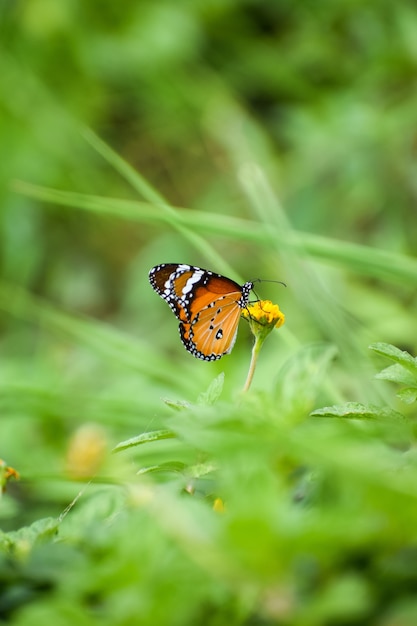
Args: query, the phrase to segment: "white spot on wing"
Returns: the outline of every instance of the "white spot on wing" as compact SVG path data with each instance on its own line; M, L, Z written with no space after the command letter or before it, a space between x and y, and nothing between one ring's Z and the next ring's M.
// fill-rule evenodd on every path
M203 270L195 270L188 280L187 281L182 291L182 294L181 299L186 299L185 296L192 291L193 287L194 284L199 282L203 276L204 272Z

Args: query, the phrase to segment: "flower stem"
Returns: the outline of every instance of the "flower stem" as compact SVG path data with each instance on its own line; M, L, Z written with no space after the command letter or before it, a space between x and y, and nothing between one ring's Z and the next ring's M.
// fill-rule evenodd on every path
M249 390L254 374L255 369L259 353L263 340L258 336L256 336L255 339L252 350L251 360L247 377L243 390L245 392Z

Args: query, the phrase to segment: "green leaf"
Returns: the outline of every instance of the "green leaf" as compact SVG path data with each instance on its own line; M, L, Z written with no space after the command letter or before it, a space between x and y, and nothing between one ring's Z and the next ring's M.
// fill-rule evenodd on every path
M198 400L198 404L203 405L212 405L217 401L221 394L223 388L224 380L224 372L222 372L211 382L207 390L199 395Z
M199 478L211 473L217 469L216 464L211 462L197 464L190 466L182 462L168 461L170 462L161 463L156 465L140 468L137 473L138 475L162 472L168 472L185 474L193 478Z
M201 463L188 467L187 472L191 477L195 478L199 478L206 475L211 473L217 470L217 465L213 462L208 462L204 463Z
M18 530L0 535L0 548L11 550L24 554L28 553L35 544L41 541L45 541L50 539L56 535L59 527L59 521L55 518L48 517L38 520L31 525Z
M169 461L170 462L163 463L156 465L140 468L137 472L138 475L154 473L160 472L183 473L186 468L186 464L181 462Z
M148 443L176 437L175 433L169 430L165 429L160 430L147 432L119 443L113 448L113 452L117 452L146 443Z
M364 419L403 420L404 418L401 414L389 408L372 405L366 405L359 403L349 402L343 405L336 405L317 409L310 413L310 417L333 417L349 419Z
M417 376L417 359L411 356L407 351L403 351L393 345L380 342L369 345L369 348L378 354L386 357L401 365L413 373Z
M417 400L417 388L415 387L409 387L399 390L396 395L403 401L403 402L407 404L411 404Z
M404 403L411 404L417 400L417 359L411 356L408 352L400 350L393 345L382 343L377 343L370 346L372 350L395 361L395 364L386 368L375 376L378 379L386 380L407 386L396 394Z
M189 409L191 405L188 402L184 401L172 400L168 398L163 399L163 401L166 405L173 409L177 411L181 411L185 409Z
M375 378L412 386L417 383L417 377L403 366L397 363L393 365L386 368L376 375Z
M282 412L289 416L293 416L297 419L304 419L317 404L319 395L326 385L329 370L338 352L334 345L322 343L315 343L303 347L292 355L290 359L284 364L279 373L277 383L277 392Z

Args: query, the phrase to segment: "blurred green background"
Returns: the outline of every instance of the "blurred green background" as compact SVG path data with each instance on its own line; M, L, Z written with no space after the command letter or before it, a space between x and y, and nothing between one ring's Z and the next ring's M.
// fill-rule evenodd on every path
M184 351L177 337L176 322L148 285L147 272L152 265L171 261L193 263L246 281L257 277L287 281L288 288L260 283L256 293L279 303L287 316L287 325L266 347L255 384L266 389L275 384L279 368L305 342L329 340L356 377L343 372L339 381L349 399L364 400L375 397L367 374L356 376L367 363L368 342L386 340L417 352L415 327L416 291L412 265L407 280L389 272L391 259L374 272L372 249L416 256L417 18L413 3L312 2L84 2L33 0L1 3L1 131L3 154L1 173L1 262L3 278L1 336L1 367L7 413L1 427L2 455L16 465L25 461L46 468L44 443L53 455L79 423L105 420L99 401L105 396L123 404L129 429L149 427L159 410L160 396L183 390L193 400L218 372L225 370L229 395L242 385L248 365L251 339L244 324L233 356L212 365L192 360ZM15 180L72 192L122 200L144 200L84 137L88 126L136 170L173 206L184 207L200 235L196 241L168 223L151 223L162 211L151 206L146 219L129 220L73 208L38 200L20 192ZM77 325L70 315L85 316L123 334L121 347L110 346L112 339ZM234 223L223 233L225 217L247 219L248 232L264 221L269 225L253 242ZM23 301L17 285L70 317L60 321L42 311L42 301ZM345 259L337 257L342 242L364 244L361 258L353 248ZM297 233L319 236L310 253L309 239L294 243ZM129 360L122 341L138 341ZM16 442L16 422L30 423ZM13 389L18 383L34 392L30 398ZM40 433L33 412L33 402L45 429ZM210 228L205 230L203 214L211 215ZM128 361L125 369L112 350ZM50 392L49 408L41 403Z
M165 426L172 411L160 398L194 402L216 376L225 372L223 400L233 402L246 377L252 340L243 321L233 354L213 364L192 359L180 345L175 318L147 284L149 267L164 262L192 263L243 281L258 278L286 281L287 288L267 283L256 285L257 296L278 302L288 321L265 344L253 385L255 393L301 422L313 408L341 401L388 402L399 408L390 388L371 382L376 362L368 355L368 345L375 341L391 342L416 355L417 211L417 11L414 2L363 1L173 0L152 1L0 0L0 257L2 281L0 287L0 455L24 477L0 502L2 530L12 530L46 516L58 515L80 488L68 475L67 456L75 433L86 424L95 424L98 443L111 447L121 440ZM170 442L161 442L159 463L177 455Z

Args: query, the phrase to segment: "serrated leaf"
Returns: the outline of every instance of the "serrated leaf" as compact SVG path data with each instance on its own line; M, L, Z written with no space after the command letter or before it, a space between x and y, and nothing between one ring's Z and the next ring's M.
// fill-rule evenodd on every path
M203 405L212 405L217 401L221 394L223 388L224 380L224 372L221 372L210 384L207 390L199 395L198 400L198 404Z
M412 372L417 376L417 359L411 356L407 351L403 351L393 345L380 342L369 345L369 348L375 352L392 360L406 368L408 370Z
M112 452L119 452L123 450L143 444L152 442L176 437L175 432L165 429L161 430L147 432L119 443L113 448Z
M380 379L407 385L410 386L417 385L417 377L403 366L397 363L396 364L389 366L374 376L376 379Z
M404 402L407 404L411 404L417 400L417 388L415 387L407 387L409 388L404 388L399 391L396 395Z
M144 467L138 470L137 474L139 475L151 473L164 472L179 473L183 473L187 466L185 463L179 462L167 462L156 465Z
M187 474L194 478L199 478L206 475L211 473L217 470L217 465L213 462L208 462L206 463L201 463L191 466L189 466L187 470Z
M283 411L288 415L293 415L297 420L301 416L308 415L317 402L317 398L327 379L328 372L337 353L337 349L332 345L321 343L316 343L301 347L284 365L279 373L277 384L277 391L279 395L279 401Z
M189 409L191 405L188 402L184 401L172 400L164 397L163 401L166 405L175 410L180 411L184 410L185 409Z
M310 413L310 417L333 417L349 419L377 419L404 420L403 416L399 413L389 408L372 405L366 405L350 402L343 405L335 405L318 409Z
M407 386L396 394L404 403L411 404L417 400L417 359L411 356L408 352L400 350L391 344L378 343L370 346L371 349L395 361L395 364L386 368L376 375L376 378L390 381L399 384Z
M217 469L217 465L213 462L201 463L195 465L189 466L181 462L167 462L156 465L144 467L138 470L137 474L139 475L149 473L164 472L183 473L193 478L199 478L211 473Z
M34 544L44 540L50 539L58 533L59 521L55 518L49 517L38 520L29 526L7 533L2 534L0 544L5 548L9 550L16 550L26 553L30 551Z

